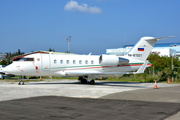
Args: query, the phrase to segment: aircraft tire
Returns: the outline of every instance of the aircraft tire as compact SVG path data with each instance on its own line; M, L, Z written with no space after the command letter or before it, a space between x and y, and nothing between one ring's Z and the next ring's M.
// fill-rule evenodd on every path
M86 79L82 79L80 80L82 84L86 84L87 82L87 80Z
M92 79L89 83L93 85L95 84L95 81L93 80Z
M24 85L24 83L25 82L21 81L17 84L20 85Z

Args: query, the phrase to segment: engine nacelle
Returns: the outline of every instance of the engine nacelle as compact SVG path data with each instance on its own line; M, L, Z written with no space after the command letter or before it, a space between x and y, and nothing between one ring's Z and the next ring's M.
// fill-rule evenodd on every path
M114 67L120 65L129 65L129 60L124 58L119 57L114 55L100 55L99 59L99 63L103 66L110 66Z

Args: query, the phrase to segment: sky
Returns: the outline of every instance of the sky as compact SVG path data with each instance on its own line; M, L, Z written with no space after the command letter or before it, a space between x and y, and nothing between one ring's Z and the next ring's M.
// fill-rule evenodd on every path
M0 52L4 53L7 52L17 52L19 48L22 52L29 53L32 51L48 51L49 48L53 49L57 52L67 52L68 46L65 37L71 36L70 49L70 53L83 54L89 54L90 52L94 55L106 54L106 49L120 48L125 45L131 44L135 44L139 41L141 37L148 36L156 37L177 36L173 38L160 40L156 43L180 43L180 37L180 0L0 0L0 44L1 42Z

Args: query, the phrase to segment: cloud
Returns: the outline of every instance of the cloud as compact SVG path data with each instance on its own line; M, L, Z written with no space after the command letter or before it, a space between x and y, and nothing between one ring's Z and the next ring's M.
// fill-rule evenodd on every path
M94 14L98 14L102 13L102 10L99 8L95 6L94 7L90 7L85 3L81 3L83 4L79 5L78 2L72 0L66 4L64 8L64 10L71 11L76 11L90 13Z

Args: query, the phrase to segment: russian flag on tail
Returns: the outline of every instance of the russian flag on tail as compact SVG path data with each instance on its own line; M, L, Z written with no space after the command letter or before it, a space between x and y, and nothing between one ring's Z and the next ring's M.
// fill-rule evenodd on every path
M144 51L144 48L138 48L138 51Z

